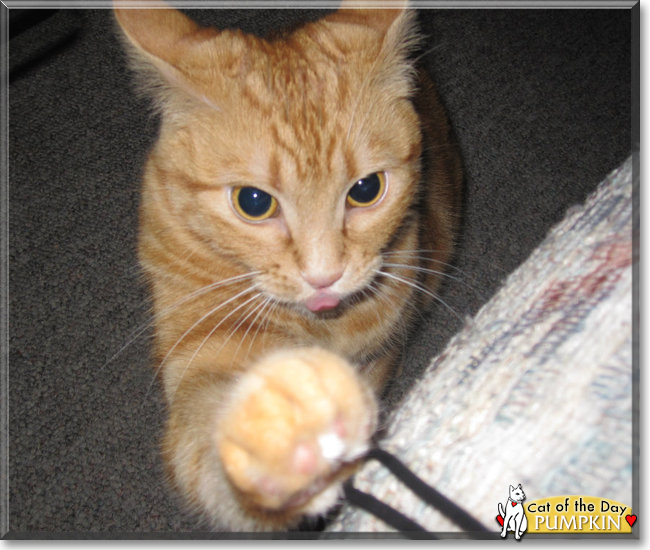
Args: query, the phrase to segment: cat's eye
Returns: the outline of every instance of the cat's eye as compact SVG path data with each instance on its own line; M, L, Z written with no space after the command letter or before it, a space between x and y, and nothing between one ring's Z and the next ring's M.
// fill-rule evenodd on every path
M235 210L244 220L254 222L266 220L271 217L276 213L278 206L277 200L271 195L255 187L234 187L231 192L231 201Z
M374 205L383 197L386 187L386 174L383 172L377 172L358 180L350 189L347 196L347 204L351 207L368 207Z

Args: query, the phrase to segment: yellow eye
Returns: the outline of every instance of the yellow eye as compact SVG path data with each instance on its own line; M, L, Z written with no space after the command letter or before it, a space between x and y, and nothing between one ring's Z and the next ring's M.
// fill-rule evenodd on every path
M347 195L347 205L353 207L368 207L374 205L383 197L386 187L386 174L383 172L377 172L359 180L352 186Z
M266 220L271 217L276 213L278 205L277 200L271 195L261 190L254 187L234 187L231 193L231 199L234 209L244 220L254 222Z

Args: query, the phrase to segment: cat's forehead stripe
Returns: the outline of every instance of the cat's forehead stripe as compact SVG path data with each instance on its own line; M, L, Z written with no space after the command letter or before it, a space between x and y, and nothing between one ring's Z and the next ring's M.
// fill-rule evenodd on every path
M279 190L281 186L280 162L277 154L274 151L269 157L268 180L268 184L272 187Z

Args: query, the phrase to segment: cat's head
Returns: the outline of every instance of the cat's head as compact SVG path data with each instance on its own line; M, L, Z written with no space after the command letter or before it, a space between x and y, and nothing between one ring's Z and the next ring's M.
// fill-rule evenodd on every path
M399 238L410 239L400 233L412 210L418 191L421 145L419 122L410 99L413 92L413 70L407 55L417 39L413 13L407 9L342 9L278 39L267 40L237 31L202 28L174 9L115 10L143 84L151 91L161 114L161 130L145 176L144 216L163 234L187 246L189 260L213 255L238 262L246 270L260 272L254 283L266 293L283 302L301 305L313 311L329 310L343 299L365 289L382 263L382 252Z
M516 487L515 487L511 485L509 488L510 498L514 501L518 502L522 502L526 497L521 484L520 484Z

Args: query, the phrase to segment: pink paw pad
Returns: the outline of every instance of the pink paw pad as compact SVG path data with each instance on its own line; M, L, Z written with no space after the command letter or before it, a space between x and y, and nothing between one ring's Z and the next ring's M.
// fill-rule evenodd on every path
M312 446L305 443L301 443L296 446L293 455L293 466L298 473L309 475L315 471L318 465L318 460L315 449Z

